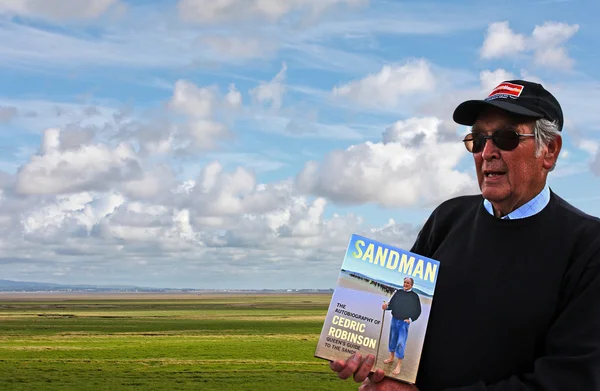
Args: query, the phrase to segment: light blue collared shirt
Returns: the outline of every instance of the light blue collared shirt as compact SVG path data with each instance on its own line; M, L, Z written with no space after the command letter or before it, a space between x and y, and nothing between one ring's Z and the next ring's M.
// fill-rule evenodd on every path
M507 215L502 217L502 219L507 219L511 220L524 218L532 216L538 213L544 209L550 200L550 191L548 185L546 184L542 191L538 195L528 202L517 209L513 211ZM493 208L491 202L484 198L484 206L487 211L492 215L494 215Z

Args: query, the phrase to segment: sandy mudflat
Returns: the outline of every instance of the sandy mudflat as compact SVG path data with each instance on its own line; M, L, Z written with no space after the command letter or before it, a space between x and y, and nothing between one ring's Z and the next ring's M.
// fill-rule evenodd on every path
M294 296L298 297L309 296L330 296L330 293L293 292L203 292L198 292L0 292L0 301L11 301L28 300L32 301L59 300L136 300L141 299L150 300L154 299L159 300L182 299L191 300L212 299L238 297L257 297L280 296Z
M172 293L166 292L150 292L146 293L142 292L99 292L95 293L87 292L0 292L0 301L37 300L99 300L120 300L153 299L197 299L211 296L195 293L186 293L176 292ZM215 297L225 297L215 295Z
M414 322L410 325L408 338L401 372L398 378L411 382L415 381L418 369L418 363L420 359L422 342L425 334L431 303L431 298L421 296L422 312L421 316ZM380 347L377 360L380 364L387 375L395 377L392 373L396 362L388 364L383 364L383 361L389 357L388 348L390 316L389 312L385 318ZM338 284L345 288L385 295L383 291L365 281L348 276L342 275L338 280Z

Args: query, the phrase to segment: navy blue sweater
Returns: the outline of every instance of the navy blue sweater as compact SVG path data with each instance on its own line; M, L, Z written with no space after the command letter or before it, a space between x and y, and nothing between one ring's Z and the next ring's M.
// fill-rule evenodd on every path
M397 290L392 297L388 305L387 310L391 310L394 318L403 320L409 318L413 321L417 320L420 315L422 310L419 297L413 290L409 292L402 290Z
M600 220L585 214L551 192L550 202L544 210L529 218L514 220L501 220L489 214L482 205L482 196L465 196L446 201L434 211L419 234L412 251L440 261L440 267L416 384L421 391L600 391Z

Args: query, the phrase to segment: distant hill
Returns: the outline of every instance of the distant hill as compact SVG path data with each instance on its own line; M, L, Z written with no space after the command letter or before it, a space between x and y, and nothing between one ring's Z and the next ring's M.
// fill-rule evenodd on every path
M73 284L63 284L36 282L6 280L0 279L0 292L210 292L217 293L221 292L226 293L244 292L261 293L280 293L284 292L291 293L332 293L334 289L210 289L188 288L157 288L122 285L95 285Z
M0 278L0 291L9 292L29 292L62 291L107 291L159 291L170 290L166 288L156 288L129 286L109 285L62 284L38 282L4 280Z

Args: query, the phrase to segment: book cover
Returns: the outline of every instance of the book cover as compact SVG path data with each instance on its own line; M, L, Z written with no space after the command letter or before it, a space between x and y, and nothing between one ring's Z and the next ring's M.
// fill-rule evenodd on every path
M439 268L438 261L355 234L351 238L347 249L315 352L315 357L331 360L345 360L358 350L364 358L368 354L373 354L376 358L373 370L382 369L387 376L412 384L416 379L422 348L425 336Z

